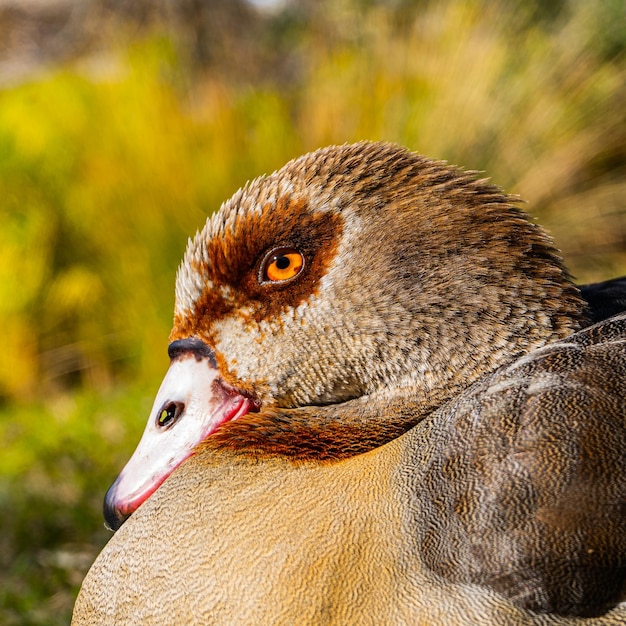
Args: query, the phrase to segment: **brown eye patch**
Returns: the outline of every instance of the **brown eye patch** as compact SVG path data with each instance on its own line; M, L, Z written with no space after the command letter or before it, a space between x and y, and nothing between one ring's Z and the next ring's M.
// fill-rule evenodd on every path
M288 308L294 308L317 292L318 284L335 255L342 232L342 216L330 211L313 212L305 199L281 195L275 202L267 203L260 211L236 209L241 212L232 228L207 241L208 263L193 268L208 279L207 288L196 301L193 311L176 317L172 336L187 336L197 331L205 335L210 334L211 323L244 307L251 311L252 319L258 322L276 316ZM302 256L302 264L298 269L299 261L293 254ZM298 280L287 278L292 271Z

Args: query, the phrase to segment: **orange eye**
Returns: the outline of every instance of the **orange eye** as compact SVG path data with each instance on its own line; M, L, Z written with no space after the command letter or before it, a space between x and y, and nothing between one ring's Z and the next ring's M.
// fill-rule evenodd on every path
M261 277L262 281L277 282L287 281L296 277L302 270L304 266L304 258L302 254L294 249L290 248L281 248L271 252L263 263Z

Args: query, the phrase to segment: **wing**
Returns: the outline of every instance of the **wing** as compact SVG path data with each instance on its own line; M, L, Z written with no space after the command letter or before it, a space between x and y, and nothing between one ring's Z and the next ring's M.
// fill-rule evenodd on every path
M535 611L571 615L600 615L624 598L626 571L626 314L592 326L561 342L545 347L492 374L433 415L428 434L428 468L403 474L417 545L426 566L451 582L485 585L505 595L521 607ZM424 453L411 446L415 468L424 461Z

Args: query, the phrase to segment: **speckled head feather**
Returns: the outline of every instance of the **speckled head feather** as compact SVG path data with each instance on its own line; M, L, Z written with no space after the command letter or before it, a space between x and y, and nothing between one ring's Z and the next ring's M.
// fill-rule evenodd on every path
M441 402L444 396L524 352L567 335L581 326L585 308L548 236L515 206L516 200L472 173L415 154L397 146L379 142L328 147L293 160L275 173L254 180L225 203L190 244L177 278L175 322L171 340L196 335L215 349L227 380L240 388L254 388L266 406L289 407L335 403L390 388L411 386L424 404ZM259 267L269 250L286 246L303 251L307 267L295 281L284 284L261 284ZM333 354L331 363L323 355Z

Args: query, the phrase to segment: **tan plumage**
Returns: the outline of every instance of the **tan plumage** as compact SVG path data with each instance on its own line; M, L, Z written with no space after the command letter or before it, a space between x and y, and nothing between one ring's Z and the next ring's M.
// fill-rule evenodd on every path
M75 607L73 624L276 624L534 624L625 623L626 522L626 317L619 316L590 327L588 310L546 235L514 206L514 200L475 176L387 144L365 143L327 148L288 163L281 171L252 182L227 202L189 246L177 280L177 302L170 349L173 364L155 404L157 434L182 432L183 424L212 403L229 404L203 429L194 452L115 534L88 574ZM131 463L107 495L107 517L116 528L159 484L137 487L132 476L141 459ZM304 266L293 279L273 283L264 272L269 254L278 249L302 253ZM162 453L165 478L190 451L171 464L167 446ZM192 389L184 402L178 390L181 384Z

